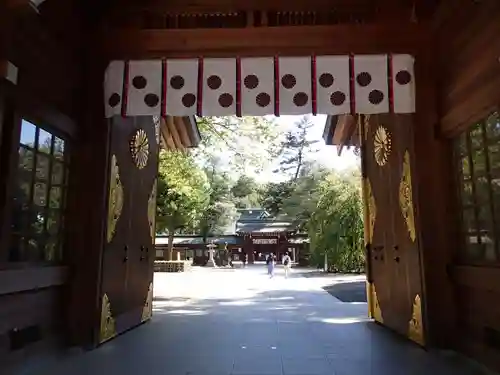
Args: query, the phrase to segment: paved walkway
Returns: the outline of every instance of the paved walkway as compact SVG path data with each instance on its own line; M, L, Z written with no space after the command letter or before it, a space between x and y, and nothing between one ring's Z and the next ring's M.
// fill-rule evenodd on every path
M114 374L167 375L259 375L263 374L310 375L425 375L430 374L449 375L465 375L478 374L479 370L468 369L462 362L458 363L427 352L412 344L400 339L367 319L367 303L344 303L331 296L320 287L332 281L323 278L283 277L281 269L272 281L266 276L263 267L251 267L246 269L226 270L195 270L187 274L156 274L155 279L155 292L154 317L152 321L106 344L100 348L69 359L46 373L52 375Z

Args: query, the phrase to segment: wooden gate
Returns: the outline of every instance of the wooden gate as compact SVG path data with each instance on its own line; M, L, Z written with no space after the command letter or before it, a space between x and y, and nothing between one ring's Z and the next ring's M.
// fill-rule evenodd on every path
M158 168L159 123L156 118L145 117L120 118L116 117L111 120L111 142L107 232L102 264L101 299L102 307L98 343L102 343L123 332L149 319L152 314L152 307L154 252L156 196L156 179Z
M375 115L360 118L359 124L362 148L363 192L365 204L365 240L367 251L368 274L367 291L369 303L370 316L378 322L408 337L421 345L425 345L425 340L422 313L422 290L421 267L418 241L416 229L416 214L413 202L413 189L411 173L411 164L413 156L412 141L412 115Z

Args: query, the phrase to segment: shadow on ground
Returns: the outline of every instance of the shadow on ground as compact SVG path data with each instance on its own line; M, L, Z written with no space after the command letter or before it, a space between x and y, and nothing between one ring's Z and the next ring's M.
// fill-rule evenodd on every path
M351 282L343 282L329 285L322 288L331 295L337 298L343 302L367 302L366 287L366 281L355 281Z
M217 279L209 286L218 292L199 298L187 298L177 291L168 297L157 296L153 305L153 317L150 322L107 343L100 348L60 362L52 368L32 373L38 375L86 375L133 374L162 375L398 375L421 375L428 374L451 375L471 375L479 373L460 361L449 360L428 352L405 339L397 336L367 318L366 303L345 303L331 297L313 283L296 280L270 280L257 273L247 286L240 279L226 278ZM354 286L358 288L364 282L356 282ZM238 286L231 290L230 284Z
M361 276L365 273L336 273L326 272L321 269L305 268L292 268L294 273L295 274L300 277L313 278L327 278L357 276Z

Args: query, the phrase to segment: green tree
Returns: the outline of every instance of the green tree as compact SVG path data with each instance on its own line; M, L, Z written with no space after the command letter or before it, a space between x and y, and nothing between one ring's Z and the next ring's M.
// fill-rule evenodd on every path
M265 168L269 162L276 153L278 140L278 128L272 119L264 117L253 117L249 116L240 118L232 116L224 117L203 117L197 119L202 139L200 146L193 151L199 163L203 165L210 165L214 157L222 159L228 172L244 174L257 173Z
M246 208L259 207L260 205L260 186L252 176L241 175L231 189L231 192L234 198L236 207L242 209Z
M261 198L260 202L262 207L266 209L272 216L278 216L284 213L284 205L287 199L289 199L296 185L291 181L284 181L286 182L274 183L270 183L266 185L263 189L261 194Z
M326 253L329 264L329 270L341 272L361 271L364 266L363 230L362 213L362 202L360 192L360 174L358 169L338 173L313 164L306 164L296 180L290 180L282 183L268 184L263 193L262 205L275 216L281 217L293 221L299 231L308 233L310 239L311 261L318 265L322 264Z
M303 232L307 231L307 226L312 215L317 208L318 202L321 197L321 183L331 172L322 167L312 165L303 168L303 172L293 184L293 188L288 196L283 199L281 210L282 214L291 219L292 219L299 231Z
M235 205L231 198L230 186L231 182L227 174L219 171L217 163L213 163L211 168L206 168L205 172L208 177L210 188L208 205L204 211L198 226L198 231L203 237L205 244L209 235L223 234L226 228L235 220L237 213Z
M327 255L329 271L344 272L360 271L364 269L363 223L362 218L362 202L359 179L357 182L331 174L322 181L319 188L319 198L316 209L311 216L308 226L313 261L317 264L322 264L325 254Z
M309 116L304 116L296 123L296 127L285 134L285 139L281 142L278 155L281 160L279 161L280 167L274 172L281 172L289 174L294 182L299 177L302 169L307 164L306 156L318 152L312 146L318 142L317 140L307 140L307 131L314 125L311 121Z
M172 260L173 239L175 232L180 229L193 224L201 217L209 202L209 186L206 175L202 169L197 165L191 155L177 151L161 150L159 157L158 187L157 198L157 221L156 226L158 232L168 231L168 259Z

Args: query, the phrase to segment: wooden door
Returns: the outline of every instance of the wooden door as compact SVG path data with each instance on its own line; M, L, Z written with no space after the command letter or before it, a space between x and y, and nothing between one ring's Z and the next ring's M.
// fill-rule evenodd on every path
M377 128L371 125L370 119L367 117L364 122L364 146L362 151L363 173L363 185L365 201L365 228L367 232L365 239L367 249L368 277L370 296L370 314L378 323L387 324L393 320L391 307L392 263L389 258L391 254L390 248L393 241L392 236L390 209L391 199L387 183L390 178L391 169L387 168L384 151L372 140L382 135L377 133Z
M364 172L371 185L371 193L365 194L373 202L368 205L373 229L372 242L369 247L369 255L372 286L371 311L373 317L381 323L423 345L425 344L422 316L422 289L420 256L416 228L416 213L414 207L413 192L414 188L411 176L411 164L413 159L412 136L412 115L375 115L365 122ZM370 191L369 186L366 191Z
M154 215L156 194L153 188L156 184L158 153L158 144L153 117L116 118L111 119L110 175L109 180L108 218L105 248L103 254L101 277L101 316L98 343L102 343L150 318L151 314L153 267L154 257L152 233L150 220L154 220Z
M138 324L150 319L152 314L153 280L155 252L154 248L156 205L156 179L158 172L159 120L155 122L151 117L136 117L134 130L135 148L148 147L148 158L137 156L133 173L136 183L132 204L134 216L130 219L133 236L130 240L131 248L131 255L129 281L130 313L130 324Z

